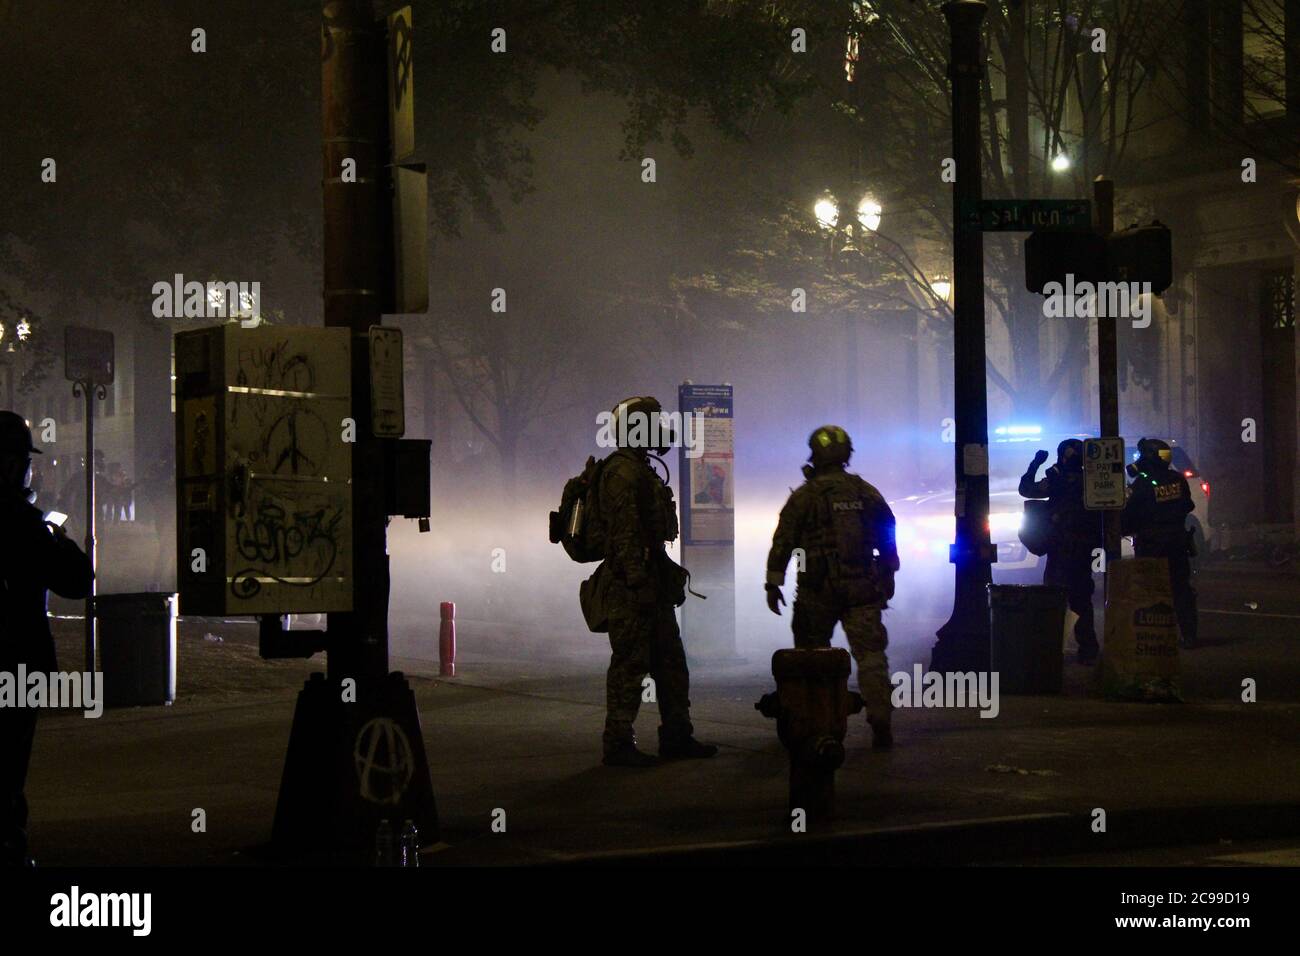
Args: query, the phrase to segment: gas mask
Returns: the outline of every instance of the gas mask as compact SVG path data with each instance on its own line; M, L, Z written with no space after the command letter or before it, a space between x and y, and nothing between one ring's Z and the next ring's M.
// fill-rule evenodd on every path
M1067 439L1058 446L1057 452L1058 456L1056 466L1061 472L1079 472L1083 470L1082 442L1076 439Z

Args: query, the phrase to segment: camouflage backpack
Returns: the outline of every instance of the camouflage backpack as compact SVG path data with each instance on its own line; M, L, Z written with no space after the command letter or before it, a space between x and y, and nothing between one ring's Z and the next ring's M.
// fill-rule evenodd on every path
M561 544L568 556L576 562L585 563L603 560L605 556L605 527L600 515L598 490L599 478L607 459L596 460L594 456L589 456L582 472L565 483L558 510L549 513L549 541Z

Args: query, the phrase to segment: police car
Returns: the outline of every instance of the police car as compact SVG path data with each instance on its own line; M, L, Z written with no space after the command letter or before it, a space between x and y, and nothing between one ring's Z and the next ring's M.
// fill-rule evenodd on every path
M955 497L952 491L926 493L888 501L896 519L896 541L901 563L910 569L926 563L946 565L955 530ZM991 541L997 548L997 561L994 566L995 583L1041 584L1043 558L1029 552L1018 538L1023 511L1023 499L1013 487L990 490L989 528Z

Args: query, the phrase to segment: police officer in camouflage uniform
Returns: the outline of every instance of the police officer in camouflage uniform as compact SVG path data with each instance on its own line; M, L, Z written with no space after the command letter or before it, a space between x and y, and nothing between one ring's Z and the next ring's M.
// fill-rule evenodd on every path
M610 575L607 597L612 658L607 674L607 715L603 739L604 763L611 766L645 766L657 763L656 758L637 749L633 725L643 693L642 682L647 673L653 678L661 719L659 731L659 757L669 759L714 757L718 748L695 741L689 714L689 673L674 608L685 601L686 572L665 553L665 544L678 536L677 513L671 489L648 462L651 449L662 455L670 438L657 434L662 408L657 400L649 396L628 398L614 409L614 427L620 446L603 464L598 487L599 510L605 533L606 572ZM653 423L650 429L637 426Z
M1123 534L1133 536L1135 557L1163 558L1168 562L1172 594L1183 646L1193 646L1197 638L1197 609L1190 562L1192 545L1185 517L1195 509L1185 477L1170 466L1173 451L1163 440L1143 438L1138 444L1139 459L1127 469L1132 477L1121 519Z
M1093 550L1101 546L1103 538L1102 512L1085 509L1083 459L1084 445L1080 439L1066 439L1057 446L1057 463L1048 469L1042 480L1035 480L1038 468L1047 460L1048 452L1039 450L1019 483L1019 494L1025 498L1048 499L1052 526L1049 540L1043 584L1066 588L1069 608L1078 616L1074 628L1079 663L1090 664L1096 660L1099 650L1095 629L1093 603L1094 583L1092 570Z
M767 562L766 593L768 608L779 616L786 568L795 549L801 549L793 614L794 641L797 648L829 647L836 622L842 623L852 653L858 665L859 686L873 733L873 746L881 750L892 745L890 687L886 654L887 632L880 613L894 593L894 576L900 565L895 543L895 517L877 488L844 469L852 452L851 439L840 426L826 425L813 432L809 440L811 465L804 466L805 483L793 492L782 509Z

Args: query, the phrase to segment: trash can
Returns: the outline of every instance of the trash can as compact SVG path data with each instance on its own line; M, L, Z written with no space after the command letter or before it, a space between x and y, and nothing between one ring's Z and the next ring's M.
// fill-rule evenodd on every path
M988 589L991 620L991 669L999 673L999 692L1010 694L1055 694L1061 692L1063 680L1063 635L1068 592L1062 587L1037 585L1030 586L990 585Z
M96 595L95 602L100 652L100 666L103 673L105 706L112 707L171 704L176 696L177 595L173 593L144 592L136 593Z

